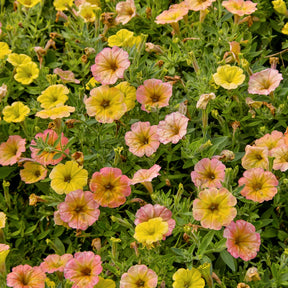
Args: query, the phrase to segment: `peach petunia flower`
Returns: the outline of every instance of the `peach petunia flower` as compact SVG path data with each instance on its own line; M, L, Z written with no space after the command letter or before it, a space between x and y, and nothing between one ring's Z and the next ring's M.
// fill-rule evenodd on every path
M267 147L259 147L247 145L245 148L245 154L243 158L242 159L242 165L244 169L258 168L262 168L266 170L268 170L269 166L268 153L269 152Z
M269 171L265 171L261 168L253 168L244 172L243 177L238 180L239 186L245 185L241 193L246 198L260 203L271 200L276 195L277 191L278 180L273 173Z
M176 23L181 20L182 20L184 16L188 14L189 10L186 6L185 7L181 7L173 9L174 8L167 10L163 11L161 14L156 17L156 21L154 21L158 24L171 24Z
M287 170L288 170L288 146L284 144L279 147L273 149L271 153L272 157L276 157L275 158L273 161L273 169L275 170L279 170L283 172Z
M201 188L209 187L210 188L214 187L218 188L222 187L222 183L220 182L223 182L225 178L225 172L226 166L220 161L216 159L213 159L205 158L201 160L195 165L193 173L192 171L191 173L191 177L192 181L196 187Z
M157 132L157 127L156 125L150 126L150 122L135 122L131 127L131 131L126 132L125 137L125 141L127 146L129 146L129 151L135 155L139 157L143 157L145 155L148 157L155 153L157 150L160 144Z
M25 264L27 265L19 265L13 268L11 274L10 272L7 276L7 286L17 288L44 288L45 286L45 280L46 276L45 274L40 267L30 267L32 266Z
M125 2L123 1L117 3L116 8L117 15L115 19L115 20L117 23L121 23L124 25L128 23L132 18L136 16L136 8L134 2L134 0L126 0Z
M197 11L204 10L211 6L213 2L217 1L215 0L185 0L185 2L189 10Z
M74 258L68 261L64 269L64 274L65 278L73 282L72 288L93 288L97 284L99 280L98 276L102 271L101 260L101 256L97 255L90 251L86 251L84 252L78 252L74 254Z
M172 212L167 208L158 204L153 205L151 204L146 204L146 205L142 207L136 212L134 224L137 225L141 223L146 222L150 219L161 217L163 221L167 222L168 226L168 230L166 234L163 236L163 240L165 240L167 236L171 235L173 230L175 227L176 223L174 219L172 219Z
M91 97L87 98L85 102L86 109L89 116L95 116L95 119L101 123L111 123L115 120L119 120L123 116L127 110L127 107L125 103L124 95L119 89L107 86L101 86L91 90L90 93Z
M258 147L267 147L269 152L269 156L272 156L272 150L285 144L284 139L283 133L275 130L270 134L267 134L260 138L255 141L255 145Z
M18 135L11 135L13 136L9 136L8 140L5 142L1 143L0 148L0 164L4 166L11 165L15 164L20 158L22 153L26 151L25 145L27 140L22 138Z
M229 12L235 15L242 16L251 14L257 10L256 5L257 7L257 3L253 3L252 1L236 0L231 0L227 1L223 1L222 3L222 6L226 8Z
M198 198L193 201L193 216L196 220L200 221L203 227L216 230L220 230L223 226L227 226L235 218L237 214L237 210L234 206L236 205L237 201L235 197L225 188L218 189L216 188L209 188L211 189L206 189L200 192Z
M64 105L60 104L60 105L49 109L45 109L40 111L36 113L36 116L40 118L45 119L49 118L53 120L60 118L69 117L71 113L75 111L75 107Z
M166 144L171 142L174 144L178 143L186 134L187 133L187 129L189 118L178 112L174 112L170 114L165 116L165 120L164 121L160 121L157 127L157 133L159 137L159 141L164 144Z
M116 46L112 48L105 48L99 53L97 55L95 59L95 64L91 66L91 70L93 75L95 79L103 85L107 85L116 83L116 82L120 77L120 79L124 78L124 73L126 69L130 66L129 55L126 51Z
M25 182L27 184L29 184L37 182L46 178L47 173L47 169L43 167L40 163L34 162L25 162L24 167L24 169L20 170L20 172L21 180Z
M260 234L255 232L255 227L250 223L243 220L238 220L235 222L231 222L224 230L223 237L227 239L226 245L228 249L227 249L230 254L235 258L239 257L245 261L248 261L256 257L257 253L259 250L261 242L260 238Z
M31 142L30 151L31 149L31 158L32 158L38 162L45 166L50 165L55 165L62 161L62 160L65 156L64 154L60 155L62 156L54 160L53 158L55 155L60 153L59 151L63 151L64 148L68 143L69 139L65 137L63 133L59 136L57 134L54 130L50 129L46 129L43 133L38 133L35 137L36 141L33 139ZM38 148L32 146L36 146L36 142L41 142L45 143L45 147L42 151L40 150L42 149ZM67 148L64 152L69 155L69 149ZM56 149L57 151L53 151L53 149ZM57 144L55 146L55 144L57 140ZM59 142L59 137L61 138Z
M282 74L277 71L279 70L269 68L256 73L255 73L251 75L248 84L248 92L251 94L268 95L275 90L283 79Z
M73 258L74 257L70 254L65 254L61 256L56 254L52 254L52 255L47 256L40 265L40 267L44 272L49 273L54 273L55 271L64 272L64 268L67 262Z
M115 208L125 203L127 197L131 194L130 179L126 175L122 175L122 171L118 168L106 167L101 169L100 168L100 172L95 172L92 176L90 183L90 188L93 193L94 191L94 199L97 203L103 207Z
M150 111L146 108L159 108L164 107L169 105L169 100L172 95L172 85L169 83L163 83L161 80L157 79L149 79L144 81L144 85L139 86L136 92L136 98L139 103L142 104L141 109L149 113Z
M69 227L76 229L85 230L90 226L94 224L98 219L100 214L100 210L98 209L99 205L95 202L93 193L87 191L83 192L83 191L79 189L71 192L66 196L65 201L59 204L58 208L61 220L68 223Z
M59 68L55 68L53 71L53 73L59 76L63 82L64 83L72 83L79 84L80 82L79 80L75 79L75 76L73 72L68 70L66 71L63 70Z
M130 267L128 271L121 276L120 284L120 288L136 288L141 287L150 288L154 288L157 286L158 278L156 273L145 265L135 265L131 267Z

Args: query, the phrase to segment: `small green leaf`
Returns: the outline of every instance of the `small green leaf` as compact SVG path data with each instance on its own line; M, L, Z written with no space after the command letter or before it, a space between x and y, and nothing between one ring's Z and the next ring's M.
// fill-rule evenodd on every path
M205 251L208 247L212 241L214 236L215 231L209 231L203 238L202 240L201 238L201 244L200 242L199 248L197 252L197 255L201 255L205 254Z
M236 269L234 259L229 252L226 251L228 250L224 250L220 252L220 256L226 265L234 272L236 271Z

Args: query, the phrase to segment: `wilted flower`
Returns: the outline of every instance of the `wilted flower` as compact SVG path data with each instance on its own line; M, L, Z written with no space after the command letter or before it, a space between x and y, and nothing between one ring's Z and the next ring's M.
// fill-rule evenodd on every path
M7 94L7 87L8 89L7 85L3 83L1 87L0 85L0 103L1 101ZM136 100L136 97L135 98Z
M80 82L79 80L75 79L75 76L73 72L68 70L66 71L63 70L59 68L55 68L53 71L53 73L58 75L64 83L72 83L79 84ZM69 90L66 88L68 90L67 94L68 92L69 94Z
M185 0L185 2L187 6L188 9L191 10L195 11L204 10L208 8L208 7L212 5L212 3L216 1L217 0Z
M273 169L275 170L279 170L283 172L287 170L288 170L288 146L286 145L280 145L282 146L273 149L271 153L272 157L276 157L275 158L273 161Z
M5 42L0 42L0 59L4 59L6 55L9 55L12 51L11 49L10 51L8 44Z
M30 63L25 63L18 66L17 66L16 70L16 74L14 75L14 79L18 82L23 83L21 84L27 85L31 83L36 79L38 78L39 74L39 70L36 63L32 62L28 62Z
M258 269L255 267L250 267L247 271L245 275L244 281L246 282L257 281L261 280L260 275L259 277Z
M267 134L260 138L255 141L255 145L258 147L267 147L269 152L269 156L272 156L272 151L273 149L281 146L284 144L285 144L284 141L283 133L275 130L270 134Z
M125 0L127 1L118 2L116 6L116 10L117 14L116 19L115 19L117 23L121 23L124 25L128 23L132 18L136 16L136 8L134 2L134 0Z
M9 254L10 250L10 246L5 244L0 243L0 275L6 273L6 263L5 263L7 255ZM0 229L1 231L1 227Z
M13 102L11 106L8 105L4 107L4 108L2 111L3 116L3 120L4 120L9 123L13 122L14 123L18 123L24 121L26 117L30 112L30 108L19 101L15 102Z
M214 100L216 97L214 93L211 93L207 94L202 94L199 99L196 105L196 108L205 110L210 100Z
M0 212L0 229L5 228L6 222L6 214L4 212Z
M174 282L173 283L173 288L204 288L205 284L205 280L201 277L201 273L196 269L195 268L191 268L191 270L187 269L180 268L173 274L173 278Z
M245 148L245 154L243 158L242 159L242 165L244 169L258 168L262 168L266 170L268 170L269 165L268 154L268 148L266 147L259 147L247 145Z
M20 170L20 172L21 180L23 181L27 184L29 184L37 182L46 178L47 173L47 169L44 168L40 163L34 162L25 162L24 167L24 169Z
M228 1L223 1L222 4L230 13L235 14L239 16L242 16L251 14L257 10L256 5L257 7L257 3L253 3L252 1L236 0L230 0Z
M66 264L69 260L73 259L73 256L70 254L65 254L61 256L56 254L52 254L52 255L47 256L40 265L41 270L47 273L54 273L55 271L64 272L64 268Z

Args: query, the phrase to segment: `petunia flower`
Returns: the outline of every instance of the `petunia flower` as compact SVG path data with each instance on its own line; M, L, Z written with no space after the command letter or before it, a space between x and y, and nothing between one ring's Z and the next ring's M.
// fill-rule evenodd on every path
M34 80L38 78L40 70L39 72L39 70L36 63L32 62L28 62L30 63L25 63L18 66L17 66L16 70L16 74L14 75L14 79L18 82L19 82L25 85L31 84Z
M245 148L245 154L243 158L242 159L242 165L244 169L258 168L262 168L266 170L268 170L269 166L268 153L269 152L267 147L259 147L247 145Z
M9 123L13 122L14 123L18 123L24 121L26 117L30 112L30 108L26 105L25 105L20 101L15 101L17 102L13 102L11 106L8 105L4 107L4 108L2 111L3 116L3 120L4 120Z
M173 275L173 279L174 281L172 287L175 288L204 288L205 284L205 282L201 275L200 271L194 268L191 268L191 270L187 269L179 268Z
M7 61L13 65L15 67L17 67L22 64L26 64L32 62L32 58L24 54L22 54L12 53L8 55Z
M27 184L35 183L46 178L47 173L47 169L43 167L40 163L34 162L25 162L24 167L25 168L20 170L20 174L21 180Z
M90 22L94 22L96 18L96 14L94 13L95 9L95 6L90 4L89 2L83 2L79 7L79 11L78 13L80 17L84 20L84 22L88 23Z
M139 157L143 157L145 155L148 157L155 153L158 148L160 144L159 139L157 132L157 127L156 125L150 126L150 122L135 122L131 127L131 131L125 133L125 141L127 146L129 146L129 151L135 155Z
M49 109L45 109L38 112L34 115L40 118L45 119L49 118L53 120L60 118L69 117L71 113L75 111L75 107L64 105L60 104L60 105Z
M80 82L79 80L75 79L75 76L73 72L68 70L65 71L59 68L55 68L53 71L53 73L59 76L64 84L67 83L72 83L79 84Z
M198 198L193 201L193 216L196 220L200 221L203 227L216 230L221 230L222 226L226 226L237 216L237 211L234 207L237 202L236 198L225 188L218 189L216 188L211 188L209 189L202 190L199 194Z
M54 254L50 254L52 255L47 256L40 265L41 270L47 273L53 273L57 271L62 272L64 272L64 268L66 264L69 260L73 259L73 256L70 254L64 254L60 256L61 255Z
M288 170L288 146L285 144L273 149L271 153L271 156L275 158L273 161L273 169L275 170L279 170L283 172L287 170Z
M124 81L115 86L115 88L119 89L123 94L124 96L124 101L126 105L127 109L126 113L127 112L131 110L135 107L136 93L136 89L135 87L130 85L128 82Z
M213 2L217 1L215 0L185 0L186 5L189 10L197 11L204 10L211 6Z
M99 277L99 282L93 287L96 288L116 288L116 285L114 281L110 279L104 279L103 277L99 276L98 279Z
M109 37L108 40L108 46L111 47L116 46L120 47L125 46L129 46L129 41L130 43L133 38L133 35L134 33L126 29L120 29L116 34Z
M258 3L253 3L252 1L236 0L231 0L227 1L223 1L222 3L222 6L226 8L229 12L235 15L242 16L251 14L257 10L256 6L257 6Z
M41 0L19 0L18 2L24 6L24 7L31 8L35 6L39 3L40 3Z
M189 9L185 6L177 8L177 9L174 8L163 11L161 14L156 17L156 21L154 21L158 24L174 24L183 19L184 16L188 14L189 10ZM174 29L173 25L172 26Z
M115 20L117 24L118 23L122 23L124 25L128 23L132 18L136 16L136 7L134 3L134 0L125 0L127 1L122 1L117 3L116 8L117 15Z
M53 5L57 11L61 11L68 10L68 7L72 7L73 3L73 0L54 0L53 3Z
M241 194L246 198L260 203L271 200L276 195L277 191L278 180L273 173L269 171L265 171L261 168L253 168L244 172L243 177L238 180L239 186L245 185L243 189L241 190Z
M5 56L11 54L12 50L10 49L9 48L8 44L5 42L0 42L0 59L5 59Z
M10 246L5 244L0 243L0 276L2 273L2 275L6 273L6 259L10 251ZM0 230L1 232L1 227Z
M223 237L227 239L226 245L228 249L227 249L230 254L235 258L239 257L245 261L248 261L256 257L261 243L260 234L255 232L255 227L250 223L243 220L238 220L235 222L231 222L224 230Z
M270 134L267 134L260 138L255 141L255 146L260 147L267 147L269 155L271 158L273 149L281 146L285 144L284 137L283 133L275 130Z

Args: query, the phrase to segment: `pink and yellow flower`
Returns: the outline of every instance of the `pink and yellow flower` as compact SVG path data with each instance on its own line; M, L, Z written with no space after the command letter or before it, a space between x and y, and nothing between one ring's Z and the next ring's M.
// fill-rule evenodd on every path
M79 252L75 253L74 258L68 261L64 269L64 274L65 278L70 280L73 284L72 288L93 288L97 284L99 280L98 276L102 271L101 260L101 256L97 255L90 251L83 252Z
M125 134L125 139L126 145L130 146L129 147L129 151L133 154L139 157L143 157L145 155L148 157L155 153L157 150L160 144L159 139L157 132L157 127L156 125L150 126L150 122L135 122L131 127L131 131L130 131Z
M203 190L199 194L199 199L195 199L193 202L193 216L196 220L200 221L203 227L216 230L220 230L224 226L229 225L232 220L236 217L238 211L234 207L237 202L236 198L225 188L218 189L216 188L212 188Z
M132 18L136 16L136 8L134 2L134 0L125 0L127 1L122 1L118 3L117 2L116 8L117 16L116 16L115 20L117 23L121 23L124 25L128 23Z
M164 121L160 121L157 127L157 133L159 137L159 141L164 144L170 143L171 142L174 144L178 143L186 134L187 133L187 129L189 118L178 112L174 112L166 116Z
M61 256L56 254L52 254L52 255L47 256L40 265L41 270L47 273L54 273L55 271L64 272L64 268L66 264L69 260L73 259L73 256L70 254L65 254Z
M98 219L100 214L100 210L98 209L99 205L95 202L93 193L87 191L83 192L81 189L70 192L67 196L66 194L65 202L59 203L58 207L61 220L68 223L69 227L76 229L85 230L90 226L94 224Z
M12 272L7 275L7 285L8 287L19 288L44 288L45 286L45 280L46 276L45 274L40 267L32 267L26 264L27 265L21 265L17 266L12 269Z
M264 201L268 201L272 199L276 195L277 191L278 180L273 173L269 171L265 171L261 168L253 168L244 172L243 177L238 180L239 186L245 185L242 191L241 190L241 194L248 199L261 203Z
M24 167L24 169L20 170L20 172L21 180L25 182L27 184L29 184L37 182L46 178L47 173L47 169L43 167L40 163L34 162L25 162Z
M135 265L131 267L130 267L128 271L121 276L120 284L120 288L137 288L141 287L150 288L154 288L157 286L158 278L156 273L145 265Z
M103 207L115 208L125 203L126 199L131 193L130 180L126 175L122 175L122 171L117 168L107 167L104 168L100 169L100 172L95 172L92 176L90 183L90 188L93 193L94 191L94 199L97 203Z
M154 21L158 24L167 24L176 23L181 20L182 20L184 16L188 14L189 9L188 9L185 4L185 7L180 7L176 9L171 9L163 11L161 14L156 17L156 21Z
M223 1L222 4L229 12L235 15L242 16L251 14L257 10L256 5L257 7L257 3L253 3L252 1L236 0L231 0L227 1Z
M260 234L255 232L255 227L250 223L243 220L238 220L235 222L231 222L229 226L224 229L223 237L227 239L226 245L228 249L227 249L230 254L235 258L239 257L245 261L248 261L256 257L258 251L261 243Z
M97 55L95 59L95 64L91 66L91 70L93 75L95 79L103 85L107 85L116 83L116 82L120 77L120 79L124 78L124 73L126 69L130 66L129 56L127 52L120 48L116 46L112 48L105 48L99 53Z
M225 172L226 166L220 161L216 159L213 159L205 158L201 160L195 165L193 173L192 171L191 173L191 177L192 181L196 187L200 188L204 188L208 187L210 188L214 187L218 188L222 187L222 183L220 182L223 182L225 178Z
M35 138L36 140L32 140L31 143L30 149L32 153L31 152L31 157L38 162L45 166L50 165L55 165L62 161L62 159L66 156L60 152L58 151L63 151L64 148L68 143L69 139L65 137L63 133L59 136L58 136L56 132L52 129L48 129L41 133L36 134ZM41 149L32 146L36 146L36 142L37 140L38 142L40 138L45 144L46 142L47 147L43 149L41 153L40 154ZM61 157L57 158L58 159L53 159L55 155L61 153ZM59 142L54 147L54 143L59 140L60 139L57 139L60 137L61 138ZM64 152L69 155L69 149L67 148Z
M8 140L5 142L1 143L0 148L0 164L4 166L11 165L15 164L20 158L22 153L26 151L25 145L27 140L22 138L18 135L11 135L13 136L9 136Z
M286 145L280 145L282 146L273 149L271 153L273 158L274 156L275 158L273 161L273 169L275 170L279 170L283 172L287 170L288 170L288 146Z
M279 70L269 68L256 73L255 73L251 75L248 84L248 92L251 94L268 95L275 90L283 79L282 74L277 71Z
M269 156L272 156L272 150L285 144L284 139L283 133L275 130L270 134L267 134L260 138L255 141L255 145L258 147L267 147L269 152Z
M149 113L150 111L146 108L159 108L164 107L169 105L169 100L172 95L172 85L168 83L164 83L160 80L158 79L149 79L144 81L144 85L139 86L136 92L136 98L139 103L142 104L141 109Z
M245 154L243 158L242 159L242 165L244 169L258 168L262 168L266 170L268 170L269 166L268 153L269 152L267 147L259 147L247 145L245 149Z
M70 117L70 113L71 113L75 111L75 107L64 105L60 104L60 105L49 109L45 109L37 112L36 115L38 117L44 119L50 118L50 119L54 120L58 118Z
M215 0L185 0L185 2L189 10L197 11L204 10L211 6L213 2L217 1Z
M68 70L66 71L63 70L59 68L55 68L53 71L55 75L56 74L60 77L64 84L65 83L72 83L79 84L80 82L79 80L75 79L75 76L73 72Z

